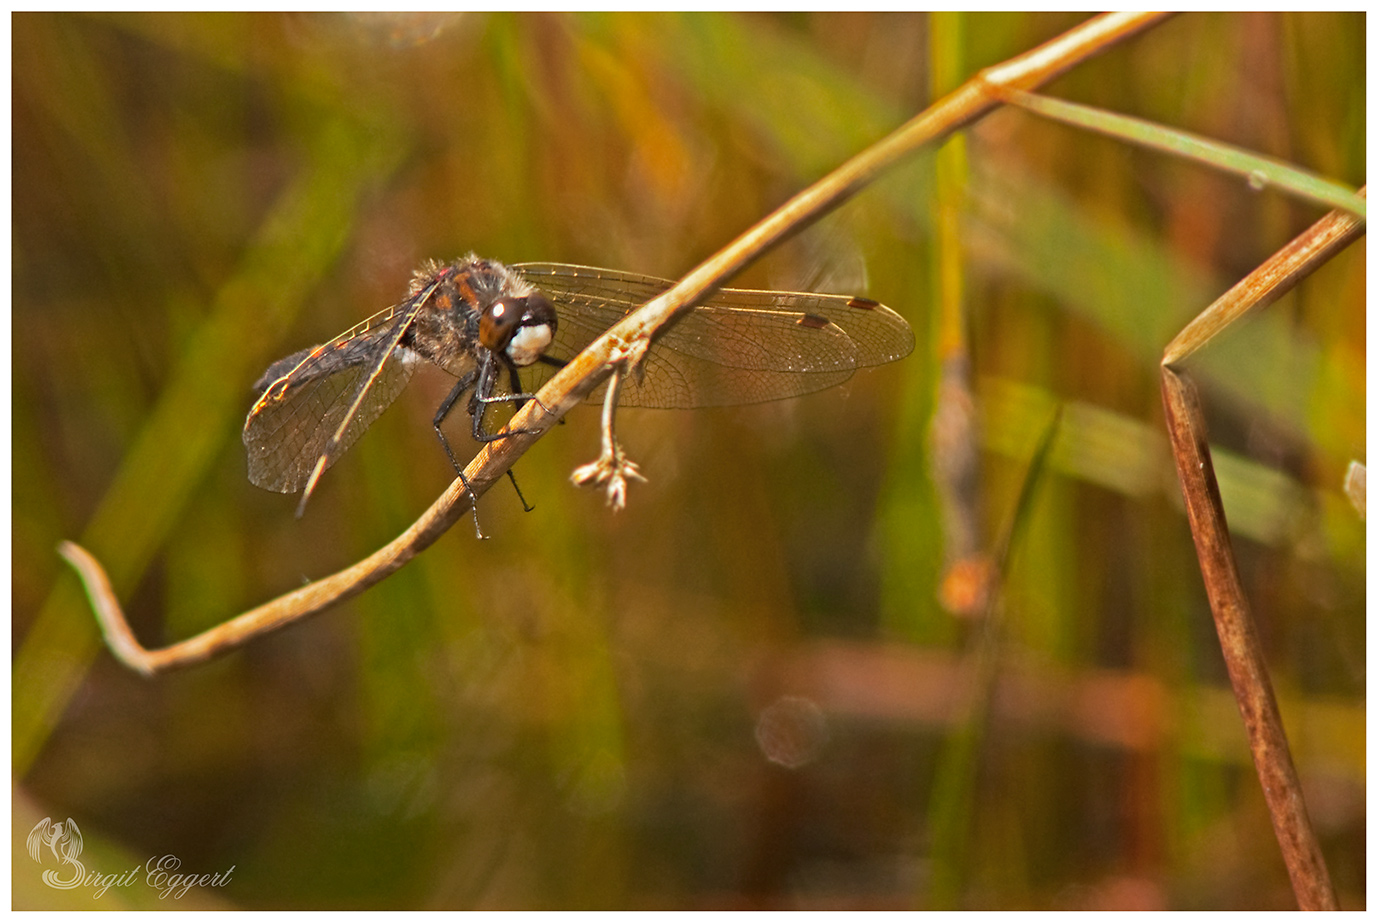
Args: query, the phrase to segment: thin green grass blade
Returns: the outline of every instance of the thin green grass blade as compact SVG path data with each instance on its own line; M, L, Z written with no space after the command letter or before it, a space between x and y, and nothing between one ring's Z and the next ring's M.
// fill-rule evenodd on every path
M1030 459L1029 466L1010 518L993 554L995 562L982 627L970 653L971 679L954 732L946 743L940 757L930 799L929 820L933 843L930 907L946 909L958 907L968 877L971 831L975 816L977 769L998 673L1003 622L1001 593L1013 550L1018 547L1030 517L1036 487L1040 484L1062 419L1060 406L1044 429Z
M1293 165L1181 130L1083 105L1020 91L1012 91L1005 95L1009 102L1036 114L1070 125L1086 129L1148 148L1179 156L1241 176L1256 190L1275 188L1326 207L1342 209L1366 218L1366 201L1350 186L1317 176Z

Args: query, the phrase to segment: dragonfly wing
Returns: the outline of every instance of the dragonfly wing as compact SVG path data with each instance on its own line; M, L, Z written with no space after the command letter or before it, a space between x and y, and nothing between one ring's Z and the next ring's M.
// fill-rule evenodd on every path
M374 326L361 325L323 346L305 350L275 364L264 377L278 371L248 415L242 435L248 454L249 480L259 487L288 494L304 488L323 455L326 469L337 460L399 395L411 376L418 356L396 345L412 316L391 309L374 317Z
M647 357L645 379L625 382L621 402L629 406L681 408L743 404L781 399L824 389L847 380L856 368L882 364L906 356L914 347L913 332L900 315L873 301L839 295L722 289L658 339ZM671 287L669 281L639 274L558 264L520 264L517 268L555 303L560 321L550 355L569 358L635 308Z

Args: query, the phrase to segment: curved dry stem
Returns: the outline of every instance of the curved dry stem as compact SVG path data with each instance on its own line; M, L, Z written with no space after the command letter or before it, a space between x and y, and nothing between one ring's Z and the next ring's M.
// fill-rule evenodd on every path
M124 663L146 675L198 663L238 647L257 636L314 614L358 594L391 574L432 543L557 420L590 394L623 358L641 348L762 253L837 206L907 156L939 141L998 107L1003 89L1032 89L1163 19L1166 13L1117 13L1098 16L1029 52L978 73L958 89L800 193L692 271L671 288L622 320L563 367L509 423L510 436L486 445L464 470L471 492L458 480L402 535L363 561L236 617L190 639L155 651L138 644L96 559L75 545L64 543L60 550L81 575L111 650Z
M1162 363L1162 384L1168 429L1192 533L1222 651L1275 831L1300 909L1338 909L1333 886L1307 812L1300 783L1271 684L1261 644L1238 573L1214 470L1198 393L1189 376L1174 366L1252 308L1271 304L1364 231L1364 222L1345 212L1332 212L1262 264L1188 325L1167 348Z
M80 574L107 643L115 657L145 676L203 662L240 646L255 637L305 618L359 594L396 571L445 533L468 508L472 499L458 478L407 531L370 556L345 569L250 610L189 639L154 651L143 647L133 635L103 568L89 552L72 542L61 542L57 550ZM474 475L469 480L481 494ZM500 473L483 485L484 490Z

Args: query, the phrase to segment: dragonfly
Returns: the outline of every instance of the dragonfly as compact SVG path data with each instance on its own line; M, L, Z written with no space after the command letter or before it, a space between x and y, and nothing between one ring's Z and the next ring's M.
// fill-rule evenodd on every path
M299 351L272 364L254 386L258 396L242 429L251 483L281 493L303 492L296 513L300 517L323 472L336 462L398 396L421 361L430 362L458 379L432 418L433 429L453 466L464 476L441 425L466 392L473 439L484 443L514 435L510 429L490 434L483 421L490 404L536 399L534 391L571 357L636 308L670 288L673 282L642 274L559 263L500 263L471 255L449 263L429 262L414 273L406 299L368 318L325 344ZM652 342L643 375L624 381L619 402L625 406L682 409L773 401L822 390L845 382L856 370L902 359L914 349L914 332L899 314L871 299L834 294L721 289Z

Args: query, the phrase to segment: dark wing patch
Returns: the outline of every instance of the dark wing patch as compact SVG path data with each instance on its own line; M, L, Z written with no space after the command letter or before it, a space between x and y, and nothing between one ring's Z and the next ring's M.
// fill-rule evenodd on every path
M395 345L415 313L416 302L407 302L377 314L324 345L301 351L274 364L256 386L265 389L246 419L242 437L248 453L248 475L252 484L284 494L303 489L322 455L329 452L325 468L334 463L399 395L411 376L415 357Z

